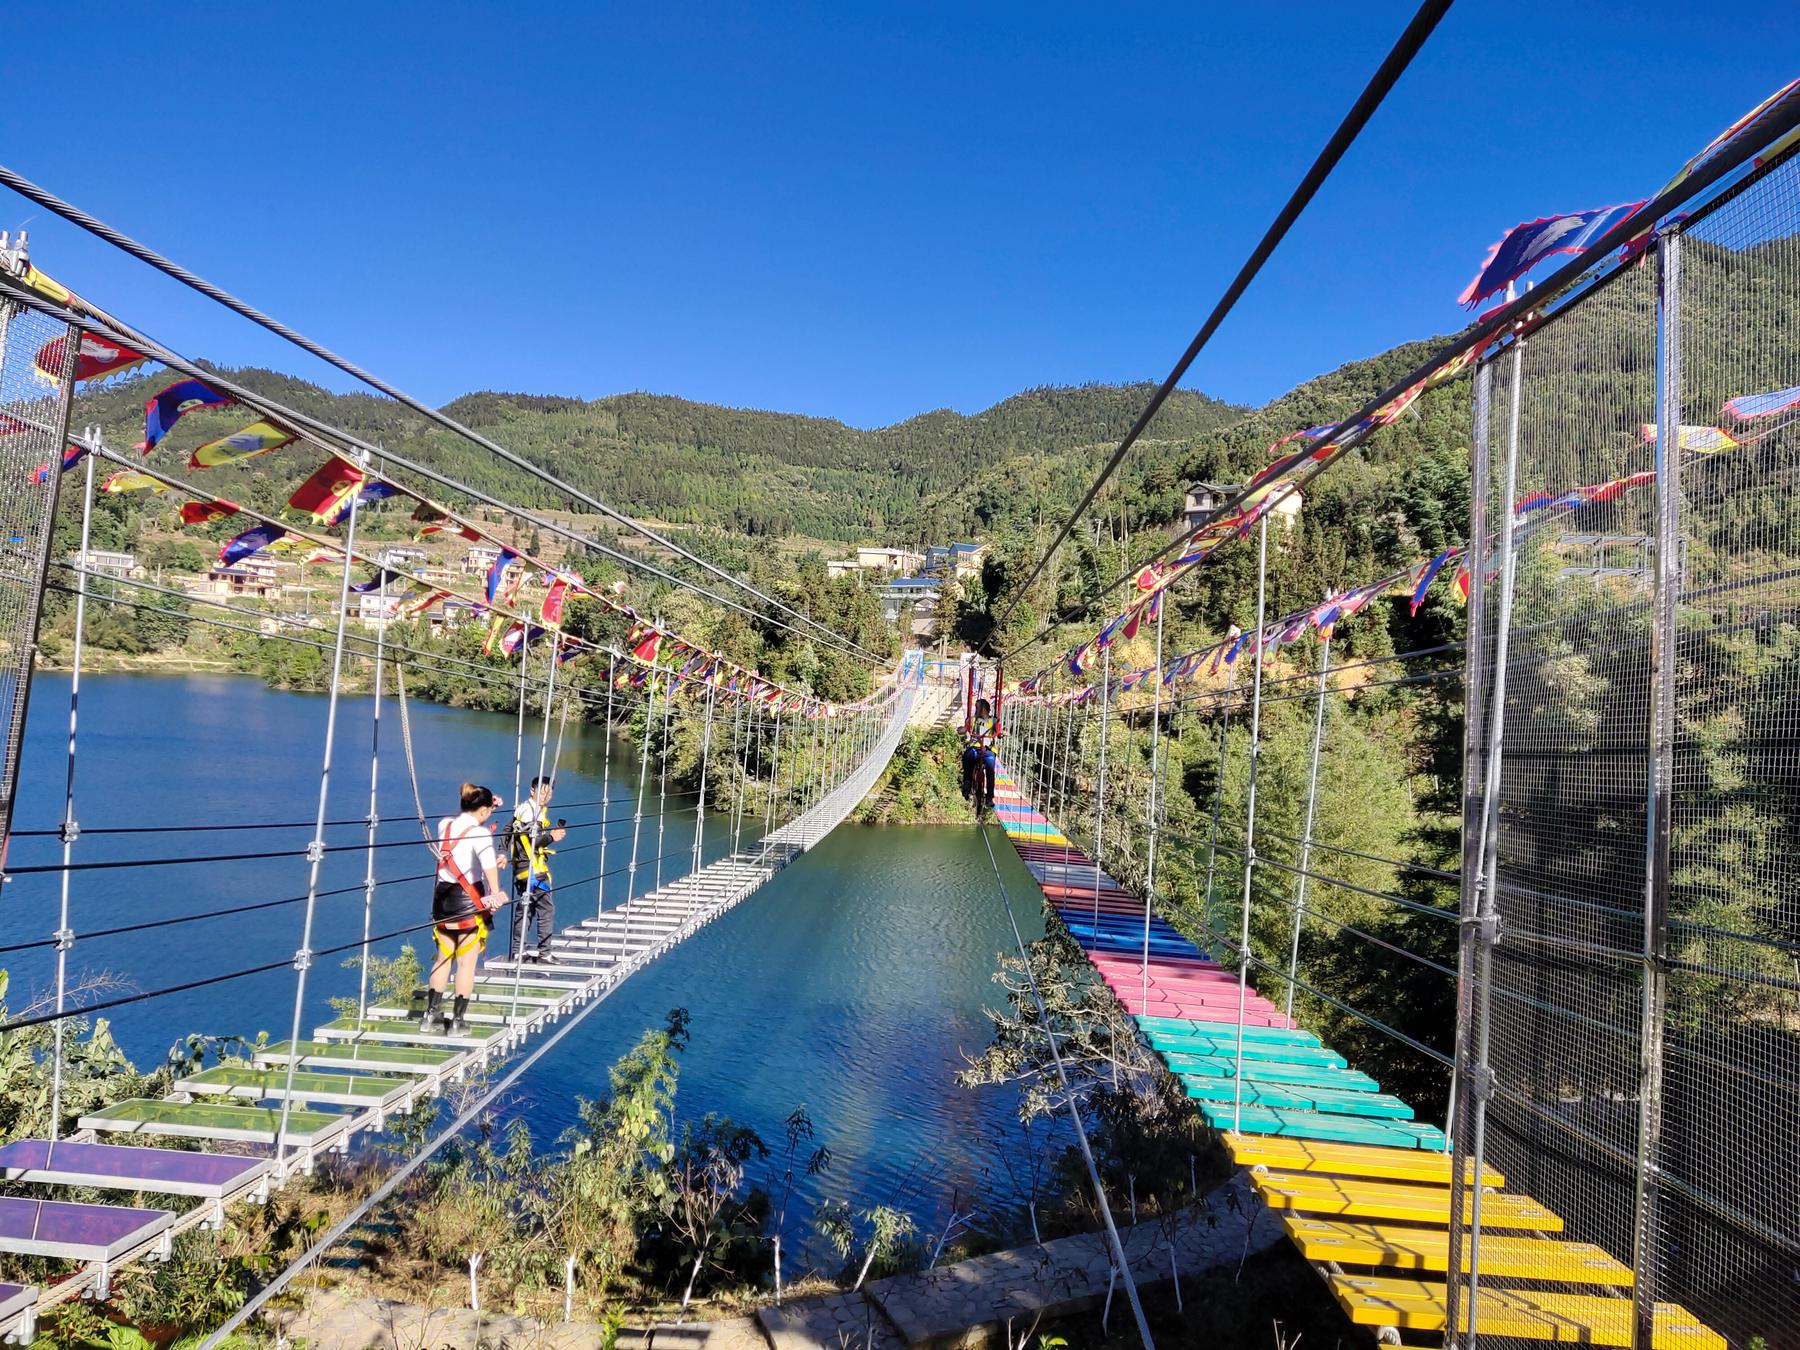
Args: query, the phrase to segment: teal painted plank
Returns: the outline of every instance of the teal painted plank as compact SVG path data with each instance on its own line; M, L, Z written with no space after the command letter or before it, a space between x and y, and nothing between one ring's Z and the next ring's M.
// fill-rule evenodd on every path
M1319 1047L1259 1043L1246 1038L1243 1048L1243 1058L1247 1060L1271 1061L1340 1069L1349 1067L1342 1056L1333 1051ZM1166 1055L1190 1055L1204 1057L1236 1059L1237 1050L1234 1042L1151 1036L1152 1048Z
M1156 1032L1169 1035L1189 1035L1205 1037L1225 1037L1235 1041L1236 1033L1236 1022L1219 1023L1149 1015L1140 1015L1135 1019L1146 1032ZM1245 1040L1280 1042L1316 1047L1322 1044L1317 1036L1305 1030L1247 1025L1244 1029Z
M1313 1065L1298 1065L1266 1060L1247 1060L1248 1078L1345 1091L1379 1092L1380 1084L1369 1075L1356 1070ZM1177 1075L1216 1078L1229 1081L1235 1075L1236 1061L1228 1056L1170 1054L1163 1057Z
M1338 1115L1411 1121L1415 1112L1408 1104L1387 1094L1339 1090L1266 1081L1245 1075L1243 1101L1247 1104L1323 1112ZM1183 1088L1191 1099L1211 1102L1232 1103L1237 1099L1235 1080L1182 1075Z
M1325 1113L1248 1105L1242 1109L1241 1129L1243 1133L1440 1151L1446 1141L1438 1128L1407 1121L1378 1121ZM1234 1129L1234 1108L1230 1103L1216 1104L1202 1102L1197 1104L1208 1122L1220 1130Z

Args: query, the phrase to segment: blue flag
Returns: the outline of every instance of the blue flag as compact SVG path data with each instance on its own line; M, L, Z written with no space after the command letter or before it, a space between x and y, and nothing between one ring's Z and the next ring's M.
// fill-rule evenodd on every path
M199 379L185 379L167 386L145 403L145 438L138 448L146 454L153 450L185 413L196 408L214 408L232 406L235 402L234 398L216 391Z
M1647 203L1637 202L1547 217L1515 226L1494 246L1479 272L1458 300L1469 308L1500 291L1545 258L1562 253L1578 253Z
M267 524L261 524L247 529L225 543L220 550L219 559L221 565L228 567L240 562L266 548L286 535L287 531L283 527Z

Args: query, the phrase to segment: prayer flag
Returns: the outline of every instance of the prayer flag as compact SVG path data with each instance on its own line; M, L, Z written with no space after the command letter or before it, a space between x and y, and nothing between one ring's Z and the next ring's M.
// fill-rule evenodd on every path
M634 659L649 664L656 661L664 634L650 627L641 633L634 631L635 644L632 648L631 654Z
M1466 556L1460 564L1453 580L1453 588L1459 602L1466 605L1469 599L1471 580L1470 567Z
M1335 624L1342 615L1342 598L1335 595L1329 595L1313 612L1310 617L1322 640L1330 640L1334 633Z
M541 611L541 617L545 625L554 628L560 625L565 602L572 580L558 573L552 581L543 600Z
M327 523L364 480L363 471L340 456L334 454L299 486L288 499L289 508L308 514L315 523Z
M1662 191L1666 192L1712 161L1770 117L1783 105L1800 97L1800 78L1783 86L1727 127L1683 167ZM1775 140L1758 155L1755 162L1758 166L1768 162L1800 138L1800 129L1796 129Z
M377 590L391 580L401 580L405 574L386 568L377 568L374 575L369 579L348 587L352 593L369 593Z
M420 599L409 599L405 604L405 612L410 616L416 615L426 610L439 601L450 597L451 592L447 590L436 589L427 591Z
M1249 639L1250 634L1240 630L1234 641L1226 651L1224 658L1225 664L1229 665L1235 662Z
M1453 548L1448 548L1441 551L1425 564L1419 573L1411 597L1411 612L1415 617L1423 603L1429 587L1445 563L1457 550Z
M76 357L75 380L79 382L118 373L145 363L150 359L143 354L88 333L84 331ZM66 357L67 334L50 339L40 348L32 360L37 373L53 384L60 381Z
M238 513L240 508L235 504L223 499L214 499L207 501L187 501L180 507L180 517L184 524L193 525L205 524L228 518Z
M473 542L481 542L484 537L480 532L458 520L447 511L429 502L422 501L411 518L422 526L416 533L416 538L421 539L436 533L448 533Z
M1753 420L1800 407L1800 385L1762 394L1743 395L1730 399L1723 405L1722 413L1738 420Z
M114 494L147 489L159 494L167 490L166 485L157 477L131 470L122 470L111 475L102 483L102 491L109 494Z
M517 560L519 555L510 548L503 546L487 574L485 592L489 604L493 605L499 592L504 575L511 564Z
M78 464L87 452L85 447L72 444L66 448L62 459L61 472L66 473ZM0 413L0 436L15 434L15 430L24 430L23 424L18 423ZM49 464L38 465L33 472L31 482L42 485L49 480ZM5 423L13 423L13 427L6 427Z
M287 532L283 527L265 523L254 526L237 535L222 546L219 555L221 565L229 567L250 557L286 536Z
M330 526L340 525L347 519L353 502L359 509L402 494L400 488L381 481L372 481L364 484L361 489L343 500L332 515L320 523Z
M145 403L145 437L138 447L145 454L150 453L170 431L183 415L196 408L215 408L233 406L237 400L213 389L200 379L183 379L164 388Z
M1514 226L1493 246L1474 279L1458 298L1460 303L1470 308L1498 292L1546 258L1558 254L1579 253L1646 204L1637 202L1545 217Z
M1677 449L1698 454L1709 454L1738 447L1741 443L1719 428L1708 426L1682 425L1678 426ZM1658 441L1658 429L1656 424L1641 424L1639 428L1640 442L1646 444Z
M293 442L297 436L268 421L256 421L229 435L204 444L194 450L189 461L189 467L197 469L216 467L273 452Z

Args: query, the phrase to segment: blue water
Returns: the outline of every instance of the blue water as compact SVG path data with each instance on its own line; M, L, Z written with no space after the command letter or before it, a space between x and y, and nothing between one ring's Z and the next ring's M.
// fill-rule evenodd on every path
M831 1172L805 1186L800 1205L830 1194L863 1204L898 1198L926 1217L954 1192L993 1196L1007 1189L994 1164L995 1139L1008 1133L1016 1099L1010 1089L966 1090L953 1077L988 1042L996 955L1013 944L982 838L972 829L843 827L738 908L630 980L522 1080L508 1109L546 1141L574 1120L577 1097L603 1094L609 1064L675 1005L690 1010L692 1042L682 1065L677 1116L722 1112L776 1140L788 1112L804 1104L836 1158ZM106 1013L126 1053L149 1068L187 1033L288 1035L304 906L296 902L244 913L244 905L304 896L308 865L303 855L318 797L326 699L229 677L86 676L83 681L76 771L77 863L281 851L282 858L95 870L72 877L72 982L101 980L97 999L174 986L267 963L279 969L158 997ZM450 812L461 780L483 781L513 800L515 718L413 704L415 751L428 815ZM559 923L592 911L598 898L600 797L609 737L571 725L556 763L557 813L574 827L558 856ZM54 954L42 944L57 925L58 877L15 874L0 902L0 967L11 971L8 1011L16 1016L51 987ZM16 829L53 830L64 789L68 680L54 675L34 682ZM426 873L392 698L381 722L379 879ZM368 812L371 700L342 701L327 818L358 821ZM363 927L363 849L326 856L319 900L312 948L358 943ZM638 757L625 739L613 738L606 905L623 901ZM430 883L417 879L383 886L370 919L377 935L425 922ZM344 954L320 956L310 973L301 1030L330 1018L326 996L356 993ZM695 816L671 808L664 825L665 877L686 870ZM8 865L16 872L60 860L56 839L16 835ZM218 909L222 916L146 932L94 937L96 930ZM656 858L654 759L638 876L641 890ZM730 850L729 824L712 814L705 823L704 858ZM1032 893L1010 848L996 848L1014 897ZM328 829L328 844L362 844L367 830L358 822ZM202 831L198 826L281 821L281 830ZM1036 909L1015 898L1029 940L1043 931ZM539 726L529 728L524 775L536 772ZM170 827L152 835L103 835L119 826ZM385 953L426 934L377 942Z

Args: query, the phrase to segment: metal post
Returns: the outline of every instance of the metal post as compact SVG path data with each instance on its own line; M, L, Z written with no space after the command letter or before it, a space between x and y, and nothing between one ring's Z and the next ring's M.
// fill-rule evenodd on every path
M1676 700L1676 665L1679 652L1679 602L1682 590L1680 491L1678 430L1683 412L1680 318L1680 231L1664 229L1657 236L1660 391L1655 461L1658 513L1650 646L1650 705L1645 900L1642 946L1643 987L1640 1026L1639 1118L1634 1202L1633 1271L1633 1349L1651 1350L1656 1299L1664 1071L1664 1029L1668 987L1668 921L1671 878L1672 765Z
M51 1142L60 1138L61 1101L65 1056L64 1044L68 954L76 938L70 922L72 847L80 831L75 816L75 783L78 699L84 647L84 632L94 484L94 455L91 449L84 456L84 479L69 704L69 732L66 761L65 806L61 828L62 856L59 921L55 936L56 978L52 1092L48 1129ZM61 446L57 446L49 471L60 475Z
M350 576L361 493L352 493L346 527L323 752L313 837L308 849L309 872L301 938L294 960L297 973L290 1039L295 1051L288 1057L280 1112L275 1138L275 1162L277 1175L281 1173L285 1155L285 1133L292 1111L295 1071L301 1057L296 1050L300 1041L307 977L313 954L311 948L319 878L325 854L324 831L348 618Z
M614 729L614 685L616 656L609 651L605 718L604 725L603 776L601 806L599 862L598 870L596 918L597 924L604 912L604 894L607 877L608 829L610 821L610 778Z
M649 778L648 769L649 744L654 732L654 710L656 686L656 673L653 667L647 679L647 698L644 729L640 755L640 770L628 872L627 893L621 933L620 960L624 960L628 950L631 901L636 898L635 882L644 815L645 795Z
M382 680L384 673L387 575L383 570L378 591L377 637L373 670L369 787L369 803L366 838L363 927L358 976L358 1021L366 1020L374 901L377 886L376 873L377 834L379 829L378 790Z
M38 630L55 536L54 524L60 498L62 458L66 450L77 362L83 339L83 329L72 324L64 332L64 357L58 389L57 409L52 423L54 434L44 495L41 538L32 573L32 587L27 600L29 620L25 627L30 645L24 661L15 665L19 682L2 742L7 761L0 765L0 877L3 871L16 800L17 760L27 716L37 650ZM0 355L4 348L16 307L12 302L0 303Z
M1238 951L1238 998L1234 1065L1233 1132L1241 1132L1244 1065L1244 1033L1248 991L1247 980L1251 960L1250 921L1255 861L1255 818L1260 738L1260 709L1265 650L1263 630L1266 610L1268 512L1259 519L1258 574L1255 624L1251 640L1255 647L1246 812L1241 921Z
M702 751L700 767L690 875L696 874L701 870L702 848L702 836L706 812L707 785L716 691L714 686L708 685L704 716Z
M1307 894L1312 846L1312 836L1316 814L1316 801L1329 673L1331 638L1328 634L1322 641L1314 726L1310 752L1307 795L1296 885L1296 899L1292 927L1286 996L1284 1012L1291 1018L1293 1010L1298 952L1307 905Z
M769 764L769 784L766 795L764 809L763 846L765 858L768 850L768 840L775 827L774 823L776 818L775 803L779 788L781 764L781 738L783 721L778 704L773 719L774 726Z
M669 686L665 693L663 718L661 732L661 750L659 758L657 831L656 856L654 863L655 885L653 890L660 891L662 887L666 816L667 774L673 698L676 691L676 678L672 671L669 676Z
M1215 876L1224 782L1225 761L1229 725L1235 687L1236 665L1233 661L1227 664L1227 680L1222 703L1217 764L1215 772L1214 803L1211 816L1210 839L1205 876L1202 891L1203 925L1210 936L1218 933L1213 921L1213 889Z
M1154 891L1157 814L1161 783L1158 771L1161 738L1160 727L1163 659L1164 614L1166 595L1157 598L1157 614L1155 644L1153 705L1151 710L1149 791L1146 808L1146 863L1143 942L1141 966L1141 1009L1148 1011L1148 964Z
M1111 649L1110 644L1103 650L1103 666L1100 709L1094 852L1091 860L1093 868L1093 925L1097 934L1099 925L1099 901L1101 885L1100 881L1104 838L1104 825L1111 688L1110 675L1110 659Z
M1468 1056L1459 1056L1458 1082L1469 1123L1469 1157L1453 1157L1453 1175L1466 1166L1475 1178L1468 1195L1467 1345L1477 1343L1483 1196L1479 1181L1484 1169L1486 1109L1494 1087L1489 1063L1492 946L1498 937L1496 906L1498 875L1497 839L1511 619L1514 590L1514 513L1521 404L1523 339L1514 338L1509 361L1510 391L1506 451L1500 502L1498 573L1500 585L1496 617L1492 691L1487 700L1483 799L1477 841L1481 859L1475 877L1465 879L1464 915L1460 939L1459 966L1465 958L1472 987L1472 1011L1468 1021Z
M521 907L513 929L518 936L513 955L513 985L509 1019L517 1016L519 994L522 987L524 956L527 945L535 943L536 905L531 864L528 859L525 894L514 903ZM554 775L555 764L547 764L550 737L550 727L558 667L557 655L560 640L554 633L550 641L538 769L533 782ZM541 822L543 818L540 807L533 801L529 825L531 849L529 855L535 859L541 840ZM528 659L527 649L522 644L521 665L523 671ZM530 624L525 625L528 638Z

